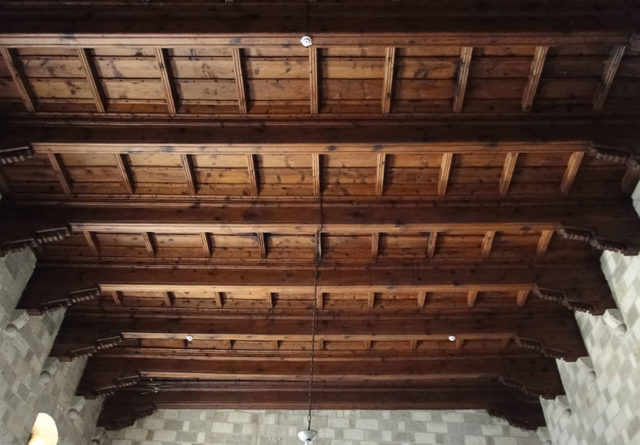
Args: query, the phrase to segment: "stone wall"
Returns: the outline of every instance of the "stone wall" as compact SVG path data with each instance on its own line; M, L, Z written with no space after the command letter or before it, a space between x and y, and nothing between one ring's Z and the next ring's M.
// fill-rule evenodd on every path
M58 427L61 445L88 445L95 432L95 424L101 405L101 400L86 401L73 395L85 365L85 360L79 360L69 363L60 363L48 357L49 352L64 316L64 311L60 310L31 318L22 311L16 311L15 307L35 265L35 257L29 250L0 257L0 445L25 445L38 412L45 412L55 419Z
M318 432L317 445L384 445L417 444L484 445L537 445L541 443L536 434L511 427L504 421L489 417L486 412L477 410L443 411L323 411L314 412L313 426ZM108 434L107 445L202 445L206 444L269 445L302 445L296 436L297 432L305 427L306 411L211 410L160 410L148 418L139 420L134 426Z

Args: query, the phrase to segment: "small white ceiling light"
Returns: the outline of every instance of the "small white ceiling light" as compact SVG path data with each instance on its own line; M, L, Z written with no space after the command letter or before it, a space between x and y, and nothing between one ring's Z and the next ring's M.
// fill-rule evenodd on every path
M192 335L187 335L186 338L185 338L187 342L192 342L194 338Z
M448 339L450 342L454 342L456 339L457 338L453 335L450 335L448 338Z
M300 39L300 43L305 47L309 47L312 46L313 42L311 37L309 35L305 35Z
M298 432L298 438L302 441L303 441L305 445L310 445L316 437L317 436L317 432L316 431L311 429L306 429L308 430L302 430Z

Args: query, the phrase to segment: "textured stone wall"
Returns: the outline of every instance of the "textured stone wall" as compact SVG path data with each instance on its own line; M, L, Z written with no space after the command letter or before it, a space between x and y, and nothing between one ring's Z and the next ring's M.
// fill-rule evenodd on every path
M89 401L73 396L85 364L85 360L79 360L69 363L60 363L48 357L49 352L64 316L64 311L60 310L36 317L30 317L21 311L16 311L15 307L35 265L35 258L29 250L0 258L0 445L25 445L38 412L45 412L55 419L58 427L61 445L88 445L94 433L96 420L102 400Z
M484 445L537 445L541 443L536 434L508 426L506 422L491 417L479 410L441 411L318 411L314 413L313 426L318 432L319 436L315 442L319 445L383 445L416 444ZM140 420L132 427L108 434L107 445L202 445L206 444L269 445L301 445L296 436L297 432L305 427L306 412L300 411L210 410L159 410L151 416Z
M602 267L620 311L619 317L626 324L626 332L615 324L612 316L596 317L580 313L576 316L592 363L585 361L574 363L557 362L566 392L566 396L552 401L542 401L549 431L554 444L561 445L621 445L640 444L640 257L626 257L618 254L604 253L601 259ZM640 185L633 195L636 209L640 215Z

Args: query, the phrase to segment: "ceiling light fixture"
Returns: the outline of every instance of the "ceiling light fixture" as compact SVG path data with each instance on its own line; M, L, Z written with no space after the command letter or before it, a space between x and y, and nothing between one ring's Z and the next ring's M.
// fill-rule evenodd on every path
M450 335L448 338L448 339L450 342L454 342L456 339L457 338L453 335Z
M305 35L300 39L300 43L305 47L309 47L312 46L313 42L311 37L307 35Z
M187 335L185 338L187 342L192 342L194 338L192 335Z

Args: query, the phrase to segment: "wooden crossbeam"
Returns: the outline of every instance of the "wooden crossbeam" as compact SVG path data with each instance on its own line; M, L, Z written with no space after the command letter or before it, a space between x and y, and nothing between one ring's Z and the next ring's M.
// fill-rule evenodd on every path
M531 110L535 96L537 92L540 80L548 51L548 47L544 46L538 46L535 50L533 59L531 65L528 81L523 94L522 101L522 110L528 112Z
M91 249L95 256L100 256L100 251L98 242L95 233L90 231L83 231L83 234L87 243Z
M195 177L193 170L192 160L190 155L183 154L181 156L181 160L185 175L189 188L190 193L193 195L197 195L197 185Z
M382 100L382 113L386 114L391 112L391 107L395 66L396 48L390 47L386 49L383 85Z
M135 194L135 183L129 167L129 162L128 155L124 154L118 154L115 156L117 168L120 172L122 179L126 189L129 194Z
M142 235L145 245L145 247L149 255L149 256L154 257L157 255L157 248L155 240L155 235L152 233L147 232L143 232Z
M596 89L593 99L593 108L595 112L600 112L603 108L606 101L614 79L620 64L626 50L626 46L616 46L611 49L609 57L605 63L600 81Z
M214 295L214 300L218 308L222 308L224 303L223 300L222 293L220 292L215 292Z
M205 257L210 258L212 255L212 243L209 234L206 232L202 232L201 235L201 240L203 251Z
M97 111L103 114L106 110L105 97L101 87L99 86L94 65L91 59L91 50L86 48L78 48L77 53L82 65L85 75L93 96Z
M244 79L244 68L243 66L241 49L236 47L232 48L232 57L233 61L236 85L237 97L238 105L240 114L247 114L247 106L246 89Z
M319 110L319 89L318 56L318 49L315 47L309 47L309 66L310 98L310 114L318 114Z
M445 196L446 194L450 173L453 156L453 153L443 153L442 157L440 169L440 174L438 183L437 190L439 196Z
M51 164L55 172L57 178L65 193L69 194L72 193L72 183L65 168L60 155L59 154L51 153L48 157Z
M478 295L478 291L476 290L469 290L467 296L467 304L469 308L473 308L475 306L477 299Z
M428 294L429 293L425 291L423 292L419 292L418 295L418 301L417 303L419 308L424 308L427 301Z
M584 154L583 152L576 152L571 154L560 186L560 189L563 194L568 194L572 186L581 164Z
M458 63L456 88L454 93L453 102L453 112L458 113L462 111L468 79L470 65L473 51L473 47L467 47L461 47L460 59Z
M314 196L320 196L322 193L322 189L321 166L321 154L312 154L312 168L313 184Z
M517 305L520 307L524 306L526 302L530 292L529 290L522 290L518 292L517 297Z
M118 291L114 291L110 293L114 302L117 306L122 306L123 301L123 297L122 292Z
M164 48L156 48L156 58L160 72L160 75L165 94L166 101L169 114L174 115L177 113L177 105L176 96L173 84L170 67L167 62L167 56Z
M457 154L487 152L496 153L567 153L590 151L594 142L616 147L621 141L637 139L637 128L632 125L607 124L587 126L562 119L526 122L515 124L489 125L470 120L457 121L456 131L452 131L447 121L417 122L405 119L400 121L369 121L347 126L321 122L312 125L307 122L287 121L287 125L275 125L260 121L249 121L219 126L205 125L201 122L188 125L183 123L137 119L128 120L125 126L109 120L94 120L93 125L80 122L70 127L66 121L53 119L28 123L16 121L0 136L0 146L17 146L31 144L35 153L105 153L134 154L141 153L206 154L330 154L337 151L341 153L376 153L397 154L453 153ZM425 134L430 135L425 142Z
M428 203L404 203L376 201L352 202L348 205L328 202L323 204L322 219L319 205L278 201L192 206L166 207L138 202L126 205L83 204L68 207L34 206L5 206L5 213L0 223L0 243L24 238L33 232L59 226L68 227L74 232L121 233L135 233L148 232L162 234L210 233L225 234L270 233L314 236L320 228L324 233L341 235L404 234L429 233L424 256L432 258L436 249L438 233L458 230L487 234L485 232L542 233L537 253L543 254L553 233L573 241L586 243L597 248L632 254L640 249L640 230L637 224L637 215L629 201L584 201L577 203L570 200L560 200L551 204L507 205L487 202L480 206L468 206L464 204L435 207ZM582 235L574 236L579 228Z
M517 162L518 154L517 152L512 152L506 154L503 168L499 184L499 191L501 195L507 195L512 179L515 168Z
M267 246L265 240L265 234L261 232L257 232L256 235L257 242L260 253L261 258L267 258L268 253Z
M0 53L2 56L25 107L27 111L31 112L35 111L36 105L35 97L22 68L20 63L15 55L14 50L9 48L0 48Z
M376 196L382 196L384 192L385 169L386 161L386 154L382 153L378 155L377 163L376 182Z
M249 188L250 192L253 196L257 196L259 193L259 182L255 163L255 159L253 154L247 154L247 164L249 183Z
M496 231L486 231L482 243L481 250L481 254L482 258L488 258L491 252L493 246L493 242L495 237Z
M537 247L537 255L542 258L546 253L552 237L554 233L554 230L546 229L548 230L543 230L539 239Z

